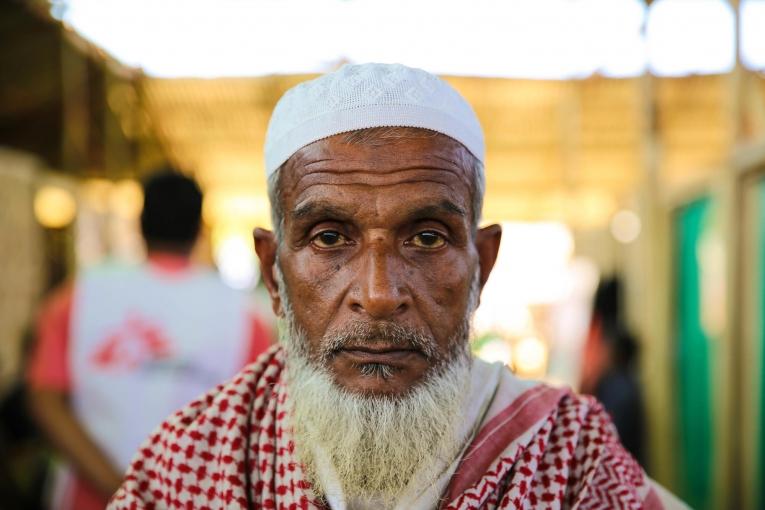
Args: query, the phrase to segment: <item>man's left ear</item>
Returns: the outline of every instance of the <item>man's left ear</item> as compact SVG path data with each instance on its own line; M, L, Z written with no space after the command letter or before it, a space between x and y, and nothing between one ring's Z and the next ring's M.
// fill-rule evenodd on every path
M501 225L493 224L479 229L476 235L475 244L479 256L480 276L480 285L482 289L484 286L496 261L500 244L502 233Z

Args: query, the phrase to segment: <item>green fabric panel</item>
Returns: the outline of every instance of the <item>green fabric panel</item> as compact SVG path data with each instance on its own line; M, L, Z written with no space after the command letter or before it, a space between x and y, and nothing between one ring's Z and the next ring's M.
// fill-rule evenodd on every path
M759 392L759 421L758 462L758 475L757 480L765 480L765 328L762 327L765 320L765 179L758 184L758 200L756 225L759 248L759 288L760 314L759 322L760 328L758 336L761 352L759 373L760 377ZM760 483L758 489L759 500L757 508L765 509L765 483Z
M712 423L709 338L702 329L700 295L700 270L697 249L705 228L710 208L710 199L704 198L682 208L677 215L675 229L677 253L677 300L676 307L677 369L678 385L677 394L680 447L680 476L683 498L693 508L699 510L711 508L712 500Z

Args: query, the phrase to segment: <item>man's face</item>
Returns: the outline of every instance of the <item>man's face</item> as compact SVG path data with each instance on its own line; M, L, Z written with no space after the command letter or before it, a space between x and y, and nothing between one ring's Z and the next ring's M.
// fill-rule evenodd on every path
M471 232L471 190L473 181L465 147L442 135L406 138L372 146L347 144L340 134L311 144L294 154L281 171L282 204L285 215L283 238L276 251L296 325L304 331L307 341L306 350L313 360L324 365L338 385L356 393L399 395L416 385L432 368L448 359L460 346L452 345L455 333L465 322L471 286L479 269L483 269L479 283L483 284L496 254L499 238L498 227L490 236L480 232L477 240ZM391 341L395 328L417 332L423 341ZM481 238L494 253L488 257L481 256ZM277 293L271 287L276 309L281 311ZM327 346L332 336L344 339ZM271 273L266 261L263 273ZM262 245L257 248L263 262Z

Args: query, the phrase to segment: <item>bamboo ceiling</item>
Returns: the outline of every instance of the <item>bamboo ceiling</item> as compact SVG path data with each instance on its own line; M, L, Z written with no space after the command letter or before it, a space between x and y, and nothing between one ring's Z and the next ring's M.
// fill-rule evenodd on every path
M484 127L487 143L487 192L485 212L486 220L563 220L580 226L603 225L618 206L654 170L663 186L680 186L723 164L731 151L736 130L733 74L677 78L591 79L572 81L544 81L453 77L448 79L473 105ZM273 76L258 78L218 79L145 79L142 89L144 104L170 159L181 167L195 173L206 188L227 195L251 195L265 201L262 148L266 126L274 104L285 90L310 76ZM749 75L749 91L744 98L744 129L751 137L763 130L765 87L762 77ZM265 206L256 208L265 215Z

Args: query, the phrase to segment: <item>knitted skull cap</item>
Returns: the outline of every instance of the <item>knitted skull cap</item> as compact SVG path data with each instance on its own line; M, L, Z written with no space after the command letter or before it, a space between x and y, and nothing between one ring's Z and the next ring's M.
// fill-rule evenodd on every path
M270 177L288 158L301 148L313 142L341 133L373 127L412 127L429 129L446 135L461 143L483 164L485 151L483 132L474 111L461 95L442 79L425 71L396 64L370 64L345 65L336 71L297 85L285 93L274 108L267 130L265 144L266 176Z

